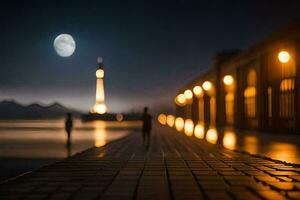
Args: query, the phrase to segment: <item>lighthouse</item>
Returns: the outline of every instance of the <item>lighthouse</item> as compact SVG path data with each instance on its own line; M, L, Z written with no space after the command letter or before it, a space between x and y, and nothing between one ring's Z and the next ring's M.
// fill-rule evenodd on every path
M95 104L91 109L91 113L98 114L102 114L106 113L107 109L105 104L104 85L104 74L103 63L103 59L100 57L97 58L97 63L98 65L96 71L96 100Z

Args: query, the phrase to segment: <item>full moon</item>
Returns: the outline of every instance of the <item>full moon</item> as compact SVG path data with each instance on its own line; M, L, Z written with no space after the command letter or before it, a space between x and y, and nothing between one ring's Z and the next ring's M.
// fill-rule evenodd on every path
M68 57L72 55L74 53L76 46L75 42L72 36L68 34L61 34L57 36L54 41L54 48L58 55L62 57Z

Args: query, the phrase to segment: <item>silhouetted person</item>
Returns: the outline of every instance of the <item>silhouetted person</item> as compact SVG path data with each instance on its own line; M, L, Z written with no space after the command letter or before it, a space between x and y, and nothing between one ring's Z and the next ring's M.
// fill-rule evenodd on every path
M71 113L67 113L65 124L65 129L67 133L67 141L66 146L69 147L71 146L71 134L73 126L73 121Z
M142 124L143 139L143 144L146 145L147 149L149 148L151 136L150 134L151 132L152 124L151 119L152 121L152 117L149 113L148 115L148 108L146 107L145 106L144 111L142 117L143 126Z

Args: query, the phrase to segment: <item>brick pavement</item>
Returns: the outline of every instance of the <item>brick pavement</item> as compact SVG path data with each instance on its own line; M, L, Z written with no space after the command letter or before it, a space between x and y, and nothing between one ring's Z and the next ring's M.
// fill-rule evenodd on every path
M189 138L166 127L160 127L153 130L151 147L147 153L141 144L140 133L136 132L124 138L108 144L100 148L92 148L64 160L42 168L38 170L0 184L0 200L20 199L24 200L31 199L59 200L64 199L72 200L83 199L167 199L239 199L243 200L250 199L300 199L300 166L285 163L225 149L204 142L194 138Z

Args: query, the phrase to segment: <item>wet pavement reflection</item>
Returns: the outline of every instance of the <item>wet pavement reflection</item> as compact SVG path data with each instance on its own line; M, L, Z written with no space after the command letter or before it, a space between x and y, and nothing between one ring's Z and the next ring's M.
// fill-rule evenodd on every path
M273 159L278 160L284 161L290 163L295 163L300 164L300 137L296 135L285 135L285 138L278 134L272 133L265 133L245 131L229 130L219 130L211 128L207 130L205 138L206 141L212 144L215 144L231 150L238 150L247 152L253 154L257 154L261 156L265 156Z
M253 131L239 131L235 129L231 128L221 129L217 129L213 127L209 127L206 131L204 124L200 122L195 125L191 119L184 119L180 117L175 117L170 115L166 116L161 115L158 122L163 125L167 125L170 127L174 128L179 132L181 132L188 136L193 136L199 139L218 146L221 146L227 149L244 151L249 153L268 157L273 159L278 160L284 161L290 163L300 164L300 136L295 134L283 133L268 133Z

